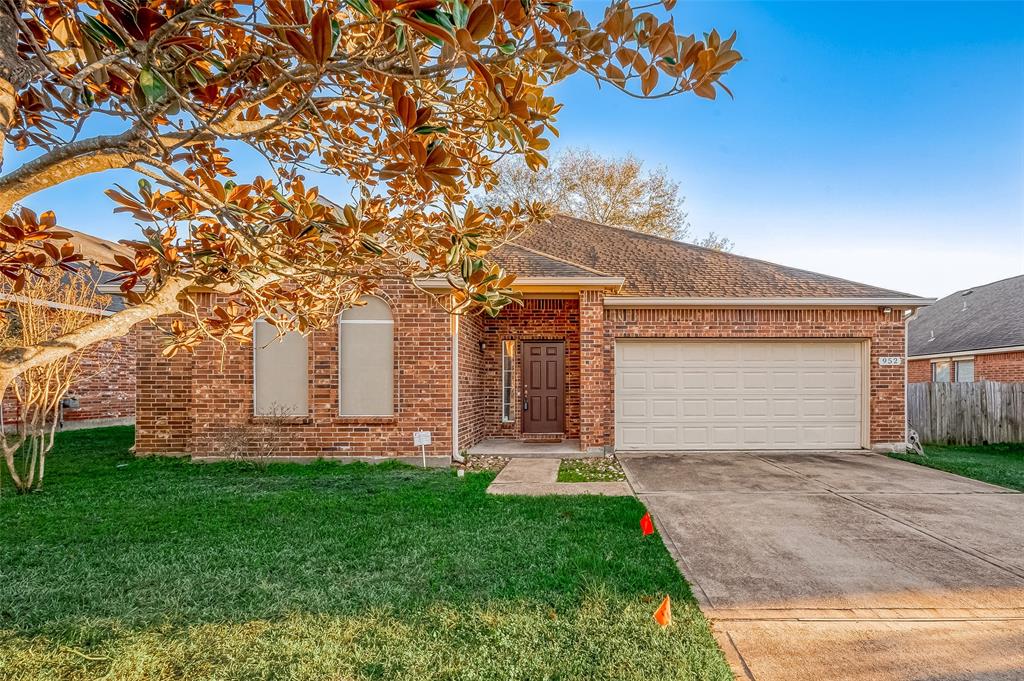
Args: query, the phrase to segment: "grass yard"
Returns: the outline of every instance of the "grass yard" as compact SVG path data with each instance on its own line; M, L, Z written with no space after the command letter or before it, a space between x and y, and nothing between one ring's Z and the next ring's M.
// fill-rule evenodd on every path
M47 464L47 490L17 498L6 480L0 491L0 677L10 679L562 679L732 679L683 578L657 537L642 538L637 522L644 509L635 499L591 497L514 498L485 495L494 473L470 473L461 479L446 471L426 471L395 465L272 465L265 470L233 464L195 465L178 460L135 459L126 452L133 438L130 427L65 433ZM666 592L673 597L675 624L662 631L650 616Z
M910 454L892 454L896 458L1024 492L1024 444L997 444L983 446L925 445L925 458Z
M586 457L588 458L566 459L561 460L557 478L557 482L605 482L622 481L626 479L621 467L617 460L612 457Z

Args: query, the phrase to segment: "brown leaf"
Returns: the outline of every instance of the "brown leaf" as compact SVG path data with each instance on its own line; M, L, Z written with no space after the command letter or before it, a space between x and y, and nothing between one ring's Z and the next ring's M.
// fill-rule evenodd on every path
M489 90L494 91L495 87L495 82L493 77L487 68L475 58L469 57L468 62L472 70L477 77L484 82Z
M644 96L647 96L651 94L657 85L659 76L656 68L651 64L641 75L641 90Z
M287 30L285 33L285 39L301 57L310 63L317 63L316 56L312 45L304 36L293 30Z
M403 124L407 128L411 128L415 126L416 120L416 107L414 102L410 96L402 95L395 105L396 111Z
M327 5L323 5L314 15L311 22L312 44L316 64L323 66L331 56L333 44L333 34L331 22L331 14Z
M713 85L707 82L704 82L697 85L694 89L694 93L701 97L712 100L716 99L716 91Z

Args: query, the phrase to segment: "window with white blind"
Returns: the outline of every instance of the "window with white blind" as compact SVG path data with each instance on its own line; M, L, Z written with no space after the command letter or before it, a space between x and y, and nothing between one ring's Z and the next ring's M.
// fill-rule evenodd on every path
M514 419L513 413L514 389L513 385L514 375L514 366L515 348L516 344L514 340L506 340L502 342L502 365L501 369L502 381L502 421L511 423Z
M339 347L340 415L345 416L392 416L394 412L394 350L393 319L389 305L382 299L373 296L360 299L364 304L347 309L339 318Z
M255 323L253 336L254 356L254 415L259 416L302 416L308 414L308 350L306 337L297 332L289 332L279 337L277 328L267 322L260 320Z
M951 362L948 360L932 361L932 381L938 383L948 383L951 379Z
M968 360L960 360L955 362L955 381L959 383L969 383L975 381L974 362L973 358Z

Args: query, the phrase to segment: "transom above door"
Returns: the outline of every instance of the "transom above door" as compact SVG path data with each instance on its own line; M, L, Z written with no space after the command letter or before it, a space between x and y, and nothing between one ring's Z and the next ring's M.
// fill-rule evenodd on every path
M522 412L522 432L536 434L564 434L565 390L565 360L564 343L560 341L523 341L522 346L522 393L523 397Z

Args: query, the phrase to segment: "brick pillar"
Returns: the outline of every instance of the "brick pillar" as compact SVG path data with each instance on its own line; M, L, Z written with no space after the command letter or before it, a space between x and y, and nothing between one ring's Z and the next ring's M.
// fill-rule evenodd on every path
M605 438L607 413L606 396L608 389L608 380L605 374L604 358L605 354L603 292L598 290L580 291L580 437L581 449L585 451L600 448L607 444Z
M161 352L168 337L152 323L147 322L139 325L137 333L135 414L136 412L136 454L179 454L190 453L192 420L191 416L193 356L187 352L180 352L173 358L165 358ZM172 317L160 317L160 325L170 325Z

